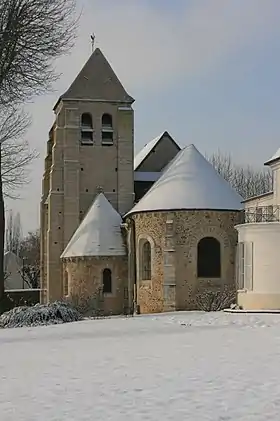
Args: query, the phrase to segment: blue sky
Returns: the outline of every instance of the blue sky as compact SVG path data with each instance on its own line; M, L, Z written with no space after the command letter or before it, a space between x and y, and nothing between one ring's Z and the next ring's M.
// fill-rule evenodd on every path
M280 2L275 0L94 0L78 0L78 10L83 9L76 46L70 55L60 60L56 66L64 74L56 86L56 92L36 99L29 109L33 116L33 124L27 137L40 154L40 158L31 166L31 183L22 191L20 200L7 203L7 207L20 211L25 231L36 228L39 223L39 203L41 192L41 180L48 130L53 120L52 107L60 93L65 91L91 53L90 35L93 30L96 34L96 45L101 48L125 87L135 99L135 129L136 151L149 140L166 129L182 146L193 142L201 152L209 154L218 150L231 154L236 162L259 166L280 147L279 101L280 95Z

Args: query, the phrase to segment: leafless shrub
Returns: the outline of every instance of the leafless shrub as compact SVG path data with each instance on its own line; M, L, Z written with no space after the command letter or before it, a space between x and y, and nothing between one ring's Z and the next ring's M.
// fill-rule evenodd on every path
M71 294L66 298L66 302L70 303L75 309L84 316L89 317L94 317L98 318L104 316L104 305L103 307L104 301L103 290L100 285L92 296L86 296L82 294L80 295Z
M209 312L212 311L220 311L230 307L236 300L236 291L228 287L218 288L220 289L210 290L206 290L203 292L196 294L195 301L195 305L197 308L197 310Z
M67 323L82 320L81 314L75 309L68 304L60 302L55 302L48 304L36 304L33 306L24 306L16 307L11 310L4 313L0 316L0 328L32 327L37 326Z

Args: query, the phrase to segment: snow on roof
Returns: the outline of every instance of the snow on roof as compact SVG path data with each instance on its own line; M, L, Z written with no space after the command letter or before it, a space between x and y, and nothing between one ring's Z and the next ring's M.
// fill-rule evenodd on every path
M137 169L141 164L147 156L157 144L161 138L162 138L165 133L165 131L158 136L147 143L138 153L135 157L134 160L134 171L138 170Z
M151 188L146 194L127 214L147 211L185 209L197 209L238 210L243 208L242 201L242 197L236 192L232 188L217 172L214 168L201 154L193 144L181 150L166 169L160 178Z
M265 165L268 165L274 161L275 161L279 159L280 159L280 147L276 152L269 160L265 162Z
M95 256L113 256L126 255L126 251L121 232L121 227L122 219L120 215L113 207L102 192L96 198L85 217L76 231L61 256L61 258Z

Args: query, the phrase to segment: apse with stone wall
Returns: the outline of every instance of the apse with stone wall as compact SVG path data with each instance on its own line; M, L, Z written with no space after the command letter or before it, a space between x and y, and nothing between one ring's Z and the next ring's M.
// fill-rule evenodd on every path
M66 273L65 280L67 284L64 288L69 299L82 308L84 307L88 312L93 311L101 311L105 314L119 314L127 311L127 282L128 272L127 253L121 228L122 218L109 202L103 193L100 193L93 203L88 212L67 246L61 257L63 261L64 269Z
M127 220L133 221L135 233L136 271L135 275L136 279L137 303L142 313L197 309L196 296L204 292L221 289L226 286L235 289L235 272L234 268L237 239L237 233L234 227L241 219L242 199L202 156L194 146L190 146L182 150L150 190L126 216Z

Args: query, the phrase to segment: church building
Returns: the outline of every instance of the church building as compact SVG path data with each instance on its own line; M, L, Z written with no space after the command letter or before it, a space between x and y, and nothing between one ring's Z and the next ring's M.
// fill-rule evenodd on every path
M49 302L66 298L90 307L101 305L106 314L130 313L136 309L141 313L197 309L196 296L204 292L226 288L235 289L235 257L237 241L237 233L235 226L239 224L243 215L242 199L193 145L181 148L166 130L148 143L138 154L134 155L134 99L127 93L100 49L96 48L87 62L68 90L60 97L54 108L55 120L49 134L42 186L41 213L41 302Z

